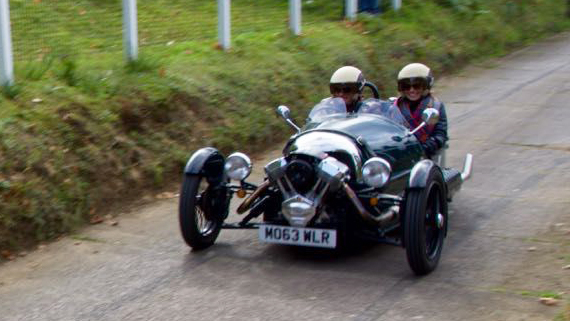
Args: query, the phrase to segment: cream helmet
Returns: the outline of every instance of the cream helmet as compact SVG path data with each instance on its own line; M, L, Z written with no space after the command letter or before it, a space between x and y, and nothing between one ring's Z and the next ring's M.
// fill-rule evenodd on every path
M420 63L412 63L407 65L399 72L398 77L398 90L403 92L404 87L409 85L414 82L418 82L423 84L425 90L429 91L432 87L434 82L434 78L432 74L431 69L425 65Z
M360 94L366 82L362 73L359 69L352 66L344 66L335 71L331 77L330 81L330 85L331 93L333 93L333 89L337 88L340 86L355 86L355 88Z

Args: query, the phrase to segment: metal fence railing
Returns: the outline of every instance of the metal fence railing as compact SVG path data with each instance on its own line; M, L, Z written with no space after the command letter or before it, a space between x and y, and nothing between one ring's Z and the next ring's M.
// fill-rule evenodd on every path
M125 0L82 0L0 0L0 85L13 83L13 62L42 59L45 55L56 52L70 52L84 54L100 52L119 52L124 49L128 59L136 59L138 48L192 40L201 41L210 39L218 41L224 49L230 46L229 33L238 34L253 32L291 29L296 35L302 31L300 26L326 20L355 19L358 1L364 2L373 0L255 0ZM224 29L227 34L222 34L217 25L222 18L218 5L221 1L232 5L227 18L232 27ZM124 8L131 8L134 19L126 19ZM391 0L395 10L401 5L401 0ZM223 43L226 36L228 43Z

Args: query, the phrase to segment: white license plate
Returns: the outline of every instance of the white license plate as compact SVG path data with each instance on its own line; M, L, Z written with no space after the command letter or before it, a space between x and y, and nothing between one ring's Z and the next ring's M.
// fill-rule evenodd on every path
M285 244L303 246L334 248L336 247L336 230L330 229L304 228L286 226L270 225L261 225L259 228L259 239L264 242L270 243Z

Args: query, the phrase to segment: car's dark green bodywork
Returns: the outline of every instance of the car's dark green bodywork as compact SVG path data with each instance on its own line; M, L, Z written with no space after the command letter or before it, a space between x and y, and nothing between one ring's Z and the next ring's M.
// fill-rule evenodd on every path
M284 153L288 154L292 152L291 147L295 145L295 141L306 135L319 135L319 133L335 133L346 137L353 141L354 145L358 147L363 164L369 158L375 156L382 157L390 163L392 170L390 182L383 188L383 192L394 194L399 194L407 187L412 168L425 157L421 146L414 135L408 135L409 131L404 127L384 117L376 115L358 113L354 114L333 115L322 119L318 122L309 122L303 127L302 132L294 136L287 144ZM328 150L326 145L322 145L322 152L339 154L339 149L333 142L334 150Z

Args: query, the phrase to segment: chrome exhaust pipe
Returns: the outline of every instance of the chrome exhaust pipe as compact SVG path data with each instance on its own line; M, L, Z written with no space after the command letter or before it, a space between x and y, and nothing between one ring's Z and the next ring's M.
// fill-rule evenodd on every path
M251 205L261 194L263 192L270 186L270 181L266 180L247 198L240 205L237 210L237 214L242 214L246 212L246 211L250 209Z
M466 156L464 164L464 167L462 172L461 175L462 180L464 181L470 178L472 170L473 156L472 154L468 153Z
M447 196L449 201L451 201L454 194L460 190L463 182L467 180L471 177L473 160L473 154L468 153L465 159L463 171L461 172L455 168L443 169L445 182L447 186L448 190Z

